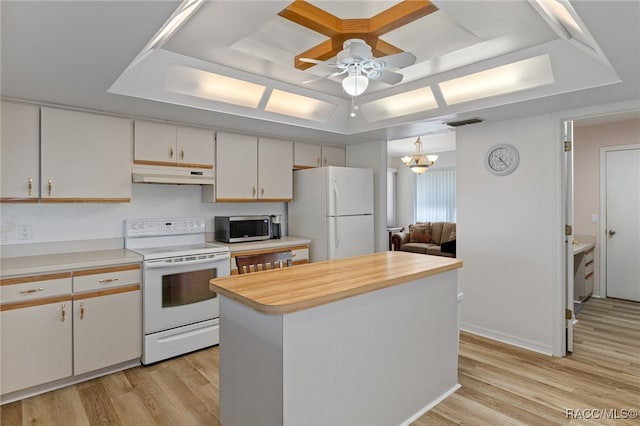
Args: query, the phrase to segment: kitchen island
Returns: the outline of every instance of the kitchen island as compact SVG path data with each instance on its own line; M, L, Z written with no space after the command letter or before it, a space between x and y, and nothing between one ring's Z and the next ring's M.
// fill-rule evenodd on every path
M457 271L462 265L461 260L403 252L382 252L374 254L210 280L211 288L220 294L220 418L224 425L256 424L267 425L336 425L409 424L458 388L457 375L458 330L457 321Z

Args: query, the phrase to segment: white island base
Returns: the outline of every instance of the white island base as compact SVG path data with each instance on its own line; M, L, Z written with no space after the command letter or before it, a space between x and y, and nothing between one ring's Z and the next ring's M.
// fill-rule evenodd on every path
M457 389L458 343L457 312L457 271L452 270L295 312L280 314L263 313L221 295L220 302L220 413L222 425L386 425L409 424Z

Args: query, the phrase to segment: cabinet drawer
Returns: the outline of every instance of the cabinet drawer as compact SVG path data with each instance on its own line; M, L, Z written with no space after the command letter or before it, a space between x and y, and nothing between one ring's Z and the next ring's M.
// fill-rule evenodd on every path
M303 248L292 250L293 265L298 264L308 263L309 255L309 251L308 246L307 248Z
M592 262L594 259L594 251L595 250L591 249L585 252L585 259L586 263Z
M66 273L52 274L16 278L12 278L0 280L0 303L6 303L19 302L67 294L71 294L72 288L71 272Z
M140 264L133 264L131 265L124 265L112 267L78 271L74 272L73 281L73 292L82 292L102 289L121 286L131 284L139 284L141 280Z
M588 261L585 266L585 277L593 273L594 269L594 262L592 261Z

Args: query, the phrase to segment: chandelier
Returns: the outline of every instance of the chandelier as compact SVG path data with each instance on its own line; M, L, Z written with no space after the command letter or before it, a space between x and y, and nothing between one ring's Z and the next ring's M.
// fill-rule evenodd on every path
M415 153L410 156L406 156L401 159L405 165L411 169L415 174L420 174L426 171L429 167L433 165L438 158L438 155L427 155L423 153L422 147L422 143L420 137L415 141Z

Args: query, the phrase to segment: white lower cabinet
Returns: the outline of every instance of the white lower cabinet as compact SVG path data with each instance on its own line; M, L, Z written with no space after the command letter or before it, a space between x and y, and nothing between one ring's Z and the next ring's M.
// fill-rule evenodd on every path
M127 289L129 290L113 294L92 296L92 293L74 298L73 307L74 375L78 375L113 365L139 357L141 353L141 338L142 334L140 309L141 303L141 294L140 290Z
M44 304L12 309L3 306L1 314L1 345L2 351L0 388L3 395L8 393L71 376L72 372L72 341L71 296L66 300L58 301Z
M34 387L55 381L81 375L136 360L141 356L142 342L141 283L140 265L138 263L101 268L4 279L0 280L0 329L1 333L0 380L0 392L2 396Z

